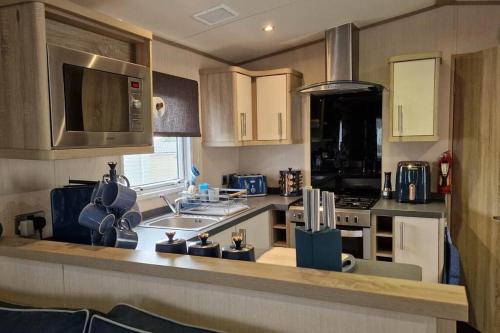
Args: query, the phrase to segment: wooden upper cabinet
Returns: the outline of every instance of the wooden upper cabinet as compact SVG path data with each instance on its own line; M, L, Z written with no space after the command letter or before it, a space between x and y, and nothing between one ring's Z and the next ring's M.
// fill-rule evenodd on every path
M241 141L250 141L254 139L253 131L252 92L252 79L250 76L238 73L234 73L235 77L236 85L236 91L235 95L236 103L236 107L238 119L238 136Z
M300 143L302 139L301 110L300 95L295 91L302 83L302 75L290 69L280 69L265 71L250 71L237 67L226 67L228 68L200 70L200 76L202 132L203 143L208 146L232 146Z
M390 105L391 107L390 118L389 141L436 141L439 139L437 129L437 116L438 112L437 107L440 57L440 53L429 53L427 54L413 55L392 57L390 60L391 86L390 94L391 98Z
M256 99L257 121L257 140L282 140L287 139L287 75L283 74L281 75L266 76L256 78Z
M2 87L0 91L0 158L49 160L144 153L149 153L153 151L152 145L131 146L119 146L112 144L97 147L83 147L64 149L55 149L52 142L51 119L51 104L49 100L49 76L47 44L73 49L134 63L151 68L151 53L152 33L142 29L91 10L68 1L53 1L46 5L43 1L39 2L12 0L0 4L0 50L0 80ZM104 92L116 96L117 90L109 90L110 86L97 71L83 77L87 97L100 96ZM92 113L85 113L82 120L90 131L103 131L102 125L117 131L128 128L128 122L109 112L110 116L105 119L105 123L96 123ZM117 106L102 105L96 98L90 98L83 101L83 109L104 112ZM117 96L116 101L122 105L128 105L128 95ZM149 87L152 82L145 82Z

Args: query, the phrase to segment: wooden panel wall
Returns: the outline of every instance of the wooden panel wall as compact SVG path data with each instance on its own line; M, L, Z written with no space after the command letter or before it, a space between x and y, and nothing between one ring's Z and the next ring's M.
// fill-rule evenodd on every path
M0 10L0 80L1 84L0 95L0 148L29 149L50 149L51 144L50 138L49 96L47 84L48 80L45 38L45 32L44 5L35 2L2 8Z
M47 43L53 44L83 51L130 62L134 62L135 58L135 47L133 44L92 32L73 26L50 19L46 19Z
M500 331L500 269L498 249L500 222L496 222L492 217L500 214L500 92L500 53L498 47L486 51L463 55L454 56L453 125L453 146L454 164L452 169L453 189L451 216L453 223L453 235L460 253L464 278L471 307L470 319L474 326L484 333Z

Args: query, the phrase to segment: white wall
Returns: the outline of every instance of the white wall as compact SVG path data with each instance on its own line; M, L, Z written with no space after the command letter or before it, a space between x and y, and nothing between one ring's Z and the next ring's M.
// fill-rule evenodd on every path
M462 6L446 6L384 24L361 30L360 35L360 79L380 83L387 87L389 86L389 68L387 60L390 56L403 54L433 51L441 51L443 55L443 62L440 69L439 104L439 134L440 138L439 142L391 143L384 139L383 148L383 171L392 171L394 176L397 162L403 160L425 160L435 163L442 152L450 148L450 107L451 55L476 51L500 44L500 5L464 5ZM278 67L291 67L302 72L307 84L324 80L324 42L312 45L242 65L251 69L264 69ZM309 174L309 142L302 145L297 145L278 150L287 153L286 158L274 148L240 148L240 169L252 171L251 164L259 167L266 162L264 169L272 180L276 176L279 170L292 164L300 165L305 172L306 178ZM304 128L307 132L309 126L309 112L306 106L304 114ZM433 170L432 184L435 191L437 181L437 169L435 164ZM388 113L384 112L384 132L388 131ZM308 133L304 133L304 137L309 138ZM301 157L294 156L301 153Z

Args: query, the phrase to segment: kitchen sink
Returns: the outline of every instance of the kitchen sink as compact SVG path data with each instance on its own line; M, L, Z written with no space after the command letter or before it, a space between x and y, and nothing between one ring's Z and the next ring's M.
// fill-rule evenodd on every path
M142 225L144 227L150 227L170 229L199 231L220 222L221 219L212 217L202 216L186 216L183 215L179 216L169 216L160 218L147 222Z

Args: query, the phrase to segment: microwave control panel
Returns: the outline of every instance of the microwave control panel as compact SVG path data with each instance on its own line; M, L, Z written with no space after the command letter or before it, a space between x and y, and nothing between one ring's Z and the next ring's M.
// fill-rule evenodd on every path
M143 80L137 78L129 77L128 80L129 106L129 124L131 132L141 132L144 130L143 117L143 105L142 94Z

